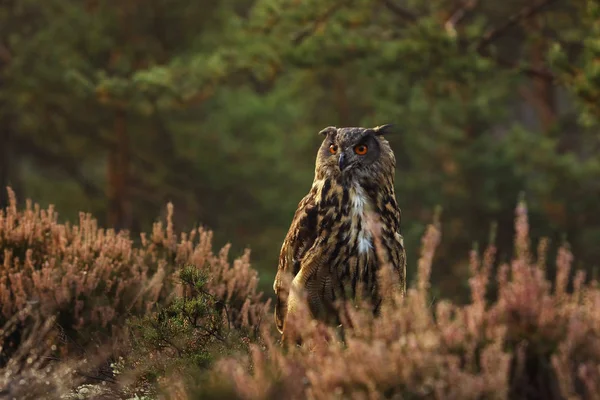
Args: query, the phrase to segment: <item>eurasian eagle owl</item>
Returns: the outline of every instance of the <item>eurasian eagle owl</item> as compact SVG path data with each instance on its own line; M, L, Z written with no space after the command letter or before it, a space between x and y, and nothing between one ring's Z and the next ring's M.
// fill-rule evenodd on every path
M274 284L276 294L275 317L277 328L285 335L286 318L293 313L303 299L298 293L305 293L309 309L315 318L331 319L336 313L334 302L359 295L370 300L375 312L382 301L377 276L382 263L391 266L400 291L404 292L406 285L406 259L402 236L400 231L401 213L396 200L394 188L395 166L395 156L388 142L382 135L389 132L391 125L385 125L374 128L349 127L345 128L327 127L320 132L325 138L317 154L314 180L310 191L300 202L281 249L277 274ZM380 229L375 234L369 221L373 217L377 218ZM286 273L290 279L285 279Z

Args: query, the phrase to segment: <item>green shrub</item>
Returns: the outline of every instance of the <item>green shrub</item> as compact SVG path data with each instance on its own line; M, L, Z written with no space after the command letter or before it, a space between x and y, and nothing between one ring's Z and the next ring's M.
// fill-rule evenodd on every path
M241 352L246 353L248 343L257 340L257 328L261 326L261 320L253 326L235 317L243 308L235 308L235 304L218 297L211 293L208 288L211 276L205 271L192 266L186 266L181 270L180 277L183 287L183 295L158 311L142 317L134 317L129 322L132 346L132 350L127 360L127 367L139 374L142 381L157 383L157 378L170 374L181 377L185 375L192 381L199 372L209 369L216 358Z

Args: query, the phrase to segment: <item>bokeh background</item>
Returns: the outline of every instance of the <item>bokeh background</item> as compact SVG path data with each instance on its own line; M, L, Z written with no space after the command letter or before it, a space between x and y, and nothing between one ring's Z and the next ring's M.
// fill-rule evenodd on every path
M566 239L572 247L577 265L593 271L600 256L600 140L598 120L600 99L600 14L596 2L584 0L429 1L393 0L145 0L0 0L0 187L14 187L20 201L30 198L44 206L55 204L63 220L77 220L79 211L92 212L103 226L130 230L135 239L165 213L166 202L174 202L176 229L187 230L201 224L214 230L217 244L232 243L236 254L250 246L254 266L260 271L262 288L270 295L279 249L299 200L311 187L319 130L326 126L372 126L394 122L397 133L388 137L397 156L397 196L403 211L403 229L409 256L409 274L415 270L421 236L439 204L442 208L442 247L436 256L433 278L435 295L459 299L466 294L467 254L474 245L485 246L494 225L501 261L511 257L514 208L521 192L527 200L534 239L547 235L555 246ZM1 190L0 206L7 205L6 191Z

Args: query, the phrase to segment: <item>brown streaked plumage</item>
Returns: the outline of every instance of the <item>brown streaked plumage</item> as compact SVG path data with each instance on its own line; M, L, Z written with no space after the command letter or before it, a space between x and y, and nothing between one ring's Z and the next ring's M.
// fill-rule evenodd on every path
M395 156L388 142L382 135L389 131L390 125L373 128L325 128L320 133L326 136L317 154L314 182L308 194L301 200L281 249L278 270L273 287L276 293L275 320L279 331L285 334L285 322L288 314L294 313L301 299L297 293L306 293L309 309L314 317L328 320L335 319L334 301L358 296L370 299L376 310L381 300L377 279L382 256L393 267L400 291L405 292L406 282L406 259L402 236L400 232L401 212L396 201L394 188ZM367 225L369 214L380 220L381 230L379 234L382 249L375 249L373 234Z

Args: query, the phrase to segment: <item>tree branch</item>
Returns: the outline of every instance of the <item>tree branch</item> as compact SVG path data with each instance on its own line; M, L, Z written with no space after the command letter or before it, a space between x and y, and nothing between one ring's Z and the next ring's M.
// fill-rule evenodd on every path
M461 5L447 20L444 25L445 28L448 34L452 36L456 36L456 26L479 4L479 0L468 0Z
M406 20L410 22L414 22L417 20L417 16L411 12L401 7L394 3L394 0L382 0L383 4L392 12L403 19Z
M482 56L487 57L501 66L510 69L515 70L527 76L534 78L540 78L546 80L550 82L555 82L556 78L549 69L541 69L533 67L516 64L504 59L492 57L491 55L487 54L482 54Z
M312 25L295 34L292 39L292 43L297 46L299 45L311 35L323 24L337 11L347 2L345 1L338 1L332 5L320 16L316 18Z
M526 7L522 9L508 18L505 23L495 28L493 28L487 31L480 40L476 48L478 52L482 52L487 46L500 37L508 30L515 25L524 20L530 18L541 11L547 6L556 1L557 0L543 0L535 4Z

